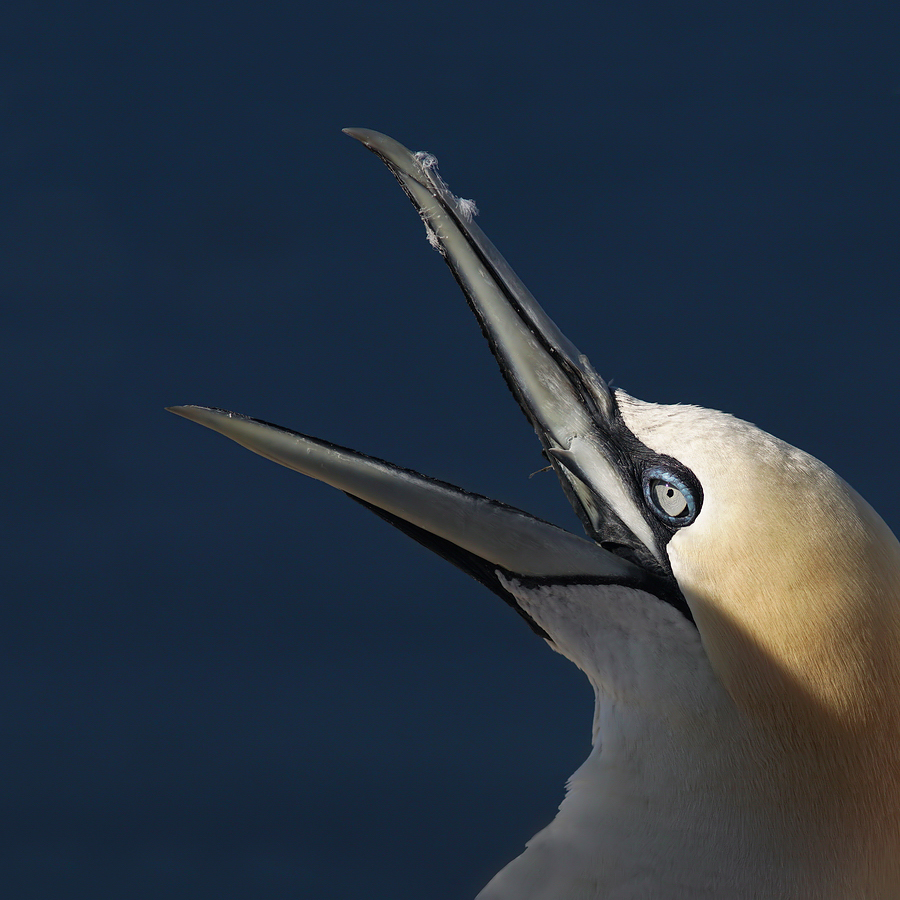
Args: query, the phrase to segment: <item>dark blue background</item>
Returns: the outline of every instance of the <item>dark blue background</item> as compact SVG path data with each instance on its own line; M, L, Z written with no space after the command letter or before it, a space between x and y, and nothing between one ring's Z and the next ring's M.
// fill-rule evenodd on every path
M578 530L552 475L528 476L544 464L453 282L400 190L377 159L338 131L344 125L372 127L437 154L453 190L480 203L481 223L555 319L608 379L647 400L692 402L733 412L825 459L899 527L896 469L900 84L895 21L826 3L785 16L780 3L724 12L720 6L557 4L523 15L519 4L457 4L38 5L4 31L0 203L0 288L2 292L4 592L0 655L1 892L5 898L469 898L553 815L567 777L588 752L592 695L583 679L493 596L344 498L162 411L178 402L225 406L372 453L507 501Z

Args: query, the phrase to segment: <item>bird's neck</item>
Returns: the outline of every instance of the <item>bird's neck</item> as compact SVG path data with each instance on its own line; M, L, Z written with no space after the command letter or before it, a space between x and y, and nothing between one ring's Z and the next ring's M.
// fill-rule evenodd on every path
M568 897L589 898L734 898L777 897L794 900L860 897L893 897L892 889L900 887L900 874L861 871L837 851L832 827L818 820L817 800L792 792L791 776L778 770L779 761L771 745L735 709L725 705L710 709L706 722L669 720L601 697L597 713L601 737L583 765L573 775L556 818L528 842L526 850L491 881L477 900L555 900Z
M744 866L740 878L761 877L762 871L747 872L741 840L742 819L733 812L745 804L734 796L733 789L744 790L716 745L715 724L689 740L680 726L604 699L598 700L597 721L601 737L585 762L571 777L565 798L554 821L530 840L524 853L501 871L477 900L547 900L551 898L662 897L670 898L740 896L740 892L725 893L720 874ZM759 870L766 862L757 858L753 863ZM715 859L708 851L715 841Z

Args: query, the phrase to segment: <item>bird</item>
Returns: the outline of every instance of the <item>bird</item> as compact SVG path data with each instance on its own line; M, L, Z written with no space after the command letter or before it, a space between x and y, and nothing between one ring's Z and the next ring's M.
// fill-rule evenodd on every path
M170 411L221 433L272 461L332 485L473 577L513 607L536 634L585 673L595 693L592 750L570 779L557 815L479 892L477 900L616 900L700 898L807 900L887 900L900 897L900 543L872 507L822 461L725 412L641 401L608 384L548 316L474 221L475 205L452 194L430 153L415 153L378 131L345 129L386 164L422 217L430 241L449 265L519 406L523 410L584 529L583 538L513 507L367 455L263 421L215 407L179 406Z

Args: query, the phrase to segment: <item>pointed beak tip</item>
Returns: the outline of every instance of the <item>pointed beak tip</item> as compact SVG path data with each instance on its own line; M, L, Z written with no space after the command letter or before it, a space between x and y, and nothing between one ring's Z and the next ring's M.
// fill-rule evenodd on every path
M396 169L404 175L422 183L424 178L427 183L427 177L424 173L414 153L402 144L389 136L374 130L354 127L342 129L343 133L361 142L364 146L382 159L392 170Z
M355 127L342 128L343 133L361 142L367 147L371 149L380 142L384 140L386 136L376 131L370 129Z
M212 419L217 417L214 411L210 408L193 405L185 405L183 406L173 406L164 408L169 412L199 424L207 424Z

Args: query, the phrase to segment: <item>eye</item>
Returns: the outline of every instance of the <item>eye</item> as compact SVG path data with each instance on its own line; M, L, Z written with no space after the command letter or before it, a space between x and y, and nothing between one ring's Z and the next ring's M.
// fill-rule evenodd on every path
M697 499L692 491L678 475L664 468L656 467L647 471L644 476L644 496L657 516L668 524L680 527L691 523L696 517L698 510Z

